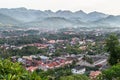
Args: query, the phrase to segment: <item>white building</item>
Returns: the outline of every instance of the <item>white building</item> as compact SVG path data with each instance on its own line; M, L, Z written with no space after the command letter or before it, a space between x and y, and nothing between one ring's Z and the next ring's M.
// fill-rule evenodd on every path
M84 74L86 70L86 68L82 66L77 66L71 70L73 74Z

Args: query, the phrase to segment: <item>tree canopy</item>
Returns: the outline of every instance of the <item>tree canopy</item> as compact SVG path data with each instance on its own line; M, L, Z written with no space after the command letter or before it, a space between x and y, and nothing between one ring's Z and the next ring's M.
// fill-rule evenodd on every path
M107 38L106 43L107 52L109 52L110 56L108 61L110 65L114 65L118 63L120 60L120 44L118 39L116 35L113 34L108 37L110 38Z
M23 68L20 64L21 63L16 63L18 62L14 63L7 59L4 60L0 59L0 80L41 80L40 76L38 76L35 72L31 73L30 73Z
M115 65L108 69L103 71L101 76L100 80L120 80L120 64L116 64L118 65Z
M83 75L71 75L69 76L65 76L60 78L60 80L90 80L87 76Z

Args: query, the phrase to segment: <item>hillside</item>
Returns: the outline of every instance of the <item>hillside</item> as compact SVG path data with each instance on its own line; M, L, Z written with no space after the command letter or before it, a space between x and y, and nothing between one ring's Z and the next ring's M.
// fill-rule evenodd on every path
M85 13L84 11L80 10L81 11L72 12L68 10L63 10L65 11L60 10L55 12L53 12L50 10L41 11L39 10L35 10L23 8L15 8L9 9L5 8L1 8L0 11L0 25L2 26L6 25L10 25L22 27L27 27L25 28L29 27L52 28L56 28L73 27L99 27L101 26L106 27L104 26L115 27L113 26L119 27L120 23L120 16L118 16L110 15L94 11L95 12Z
M20 23L19 21L11 17L1 14L0 15L0 25L14 25Z
M71 27L73 26L73 22L71 22L71 21L64 18L56 17L49 17L47 18L46 18L40 21L36 21L23 24L23 26L30 26L39 27L37 26L41 27L50 28L55 28L53 29L58 28Z

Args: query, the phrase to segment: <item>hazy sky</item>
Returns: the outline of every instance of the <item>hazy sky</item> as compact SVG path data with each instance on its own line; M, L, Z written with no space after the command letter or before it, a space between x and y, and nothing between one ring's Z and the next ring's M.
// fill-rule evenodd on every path
M29 9L45 10L48 10L49 9L53 11L62 10L69 10L73 11L82 10L86 12L90 12L95 11L103 12L109 14L120 15L120 0L0 0L0 8L12 8L25 7Z

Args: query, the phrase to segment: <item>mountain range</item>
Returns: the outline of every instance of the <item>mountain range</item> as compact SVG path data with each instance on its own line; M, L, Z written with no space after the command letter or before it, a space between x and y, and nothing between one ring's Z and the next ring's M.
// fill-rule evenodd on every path
M105 27L107 26L112 27L120 27L119 24L120 26L120 16L118 15L119 16L110 15L99 12L93 11L95 12L87 13L83 12L85 11L79 10L81 11L72 12L68 10L63 10L65 11L60 10L56 12L54 12L50 10L41 11L39 10L28 9L21 7L23 8L10 8L12 9L4 8L0 8L0 26L11 26L28 27L32 27L53 28L57 28L74 27L102 27L100 26Z

